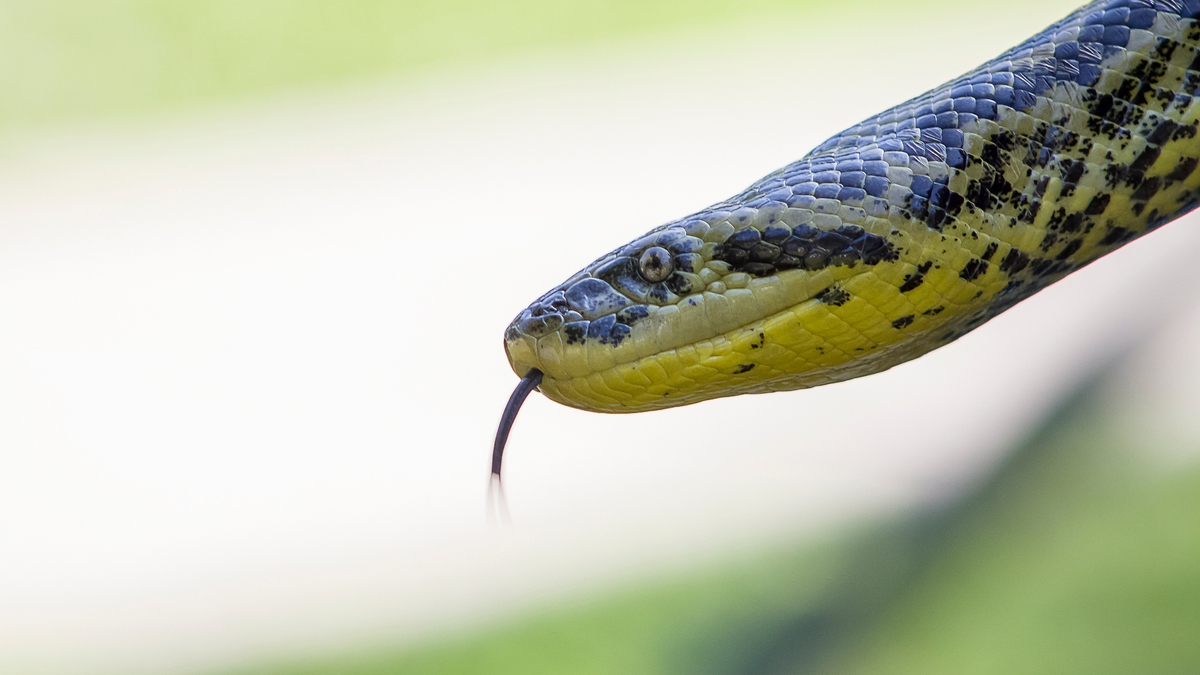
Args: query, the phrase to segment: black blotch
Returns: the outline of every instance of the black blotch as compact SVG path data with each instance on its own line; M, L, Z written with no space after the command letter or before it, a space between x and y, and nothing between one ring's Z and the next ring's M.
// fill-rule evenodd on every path
M673 272L663 282L669 290L679 296L685 296L702 289L693 288L692 283L688 278L677 272Z
M1154 177L1145 179L1133 194L1131 199L1135 201L1147 201L1153 197L1162 186L1162 177Z
M1056 260L1064 260L1068 258L1080 249L1082 245L1082 239L1075 239L1068 243L1060 253L1056 256Z
M928 316L935 316L940 313L944 310L944 306L938 306L922 312L923 315Z
M1026 267L1029 263L1029 257L1022 250L1013 247L1001 261L999 265L999 269L1006 274L1011 275L1018 273Z
M1170 38L1158 38L1156 48L1154 53L1157 59L1164 62L1169 62L1171 59L1175 50L1180 46L1180 43Z
M1063 182L1069 184L1077 184L1086 171L1086 163L1082 161L1076 161L1071 163L1063 174Z
M1093 197L1084 211L1084 215L1099 215L1103 213L1107 207L1111 199L1111 193L1100 193Z
M986 261L990 261L993 256L994 256L998 249L998 242L992 241L987 247L981 257L982 260Z
M1157 147L1152 147L1145 150L1129 165L1126 179L1131 185L1141 180L1145 173L1161 154L1161 148Z
M1021 200L1019 203L1019 211L1016 219L1031 224L1035 221L1042 205L1042 201L1035 199L1030 199L1025 195L1021 195Z
M1043 175L1038 181L1035 186L1035 192L1036 196L1041 197L1046 193L1051 179L1049 175Z
M758 335L758 343L751 343L750 346L753 349L758 349L763 347L765 343L765 336L761 331Z
M580 322L574 322L563 325L563 333L566 338L566 343L570 345L584 342L586 335L586 330Z
M1066 211L1065 207L1061 207L1052 213L1047 223L1048 230L1058 230L1066 218Z
M726 262L736 271L744 272L760 278L776 274L779 268L803 268L813 272L831 266L845 266L852 267L861 262L871 266L900 257L892 244L883 237L866 232L859 226L845 225L834 231L824 231L808 226L798 226L791 238L784 240L781 246L757 240L757 234L742 235L745 230L734 234L723 244L717 246L714 252L714 259ZM741 235L737 240L733 241L735 235Z
M932 266L932 261L927 261L917 266L917 271L913 274L906 276L903 284L899 287L899 291L903 293L911 291L920 286L923 282L925 274L929 271Z
M656 284L650 288L649 297L656 301L660 304L666 304L669 298L668 293L669 291L665 284Z
M892 327L896 329L902 329L913 323L915 316L910 314L897 319L892 322Z
M994 166L999 166L1001 163L1001 159L999 153L999 148L993 143L986 143L981 151L981 159L987 164Z
M1114 187L1120 182L1124 180L1129 171L1129 166L1122 164L1110 164L1105 167L1104 172L1106 184L1110 187Z
M1168 183L1184 180L1193 173L1200 159L1193 157L1184 157L1180 161L1165 178Z
M756 262L750 262L740 267L740 270L755 277L760 278L770 276L776 274L776 269L774 265L768 263Z
M629 327L622 324L614 324L606 336L601 336L600 340L600 344L609 344L614 346L618 346L630 335L631 331Z
M961 278L967 281L972 281L987 272L989 264L985 261L978 258L973 258L966 264L959 274Z
M1161 145L1169 141L1179 125L1173 121L1169 120L1162 120L1147 137L1147 141L1157 145Z
M741 364L737 369L734 374L742 374L748 372L754 368L756 364Z
M631 325L637 321L649 315L649 309L647 305L633 305L624 308L617 312L616 317L616 321L622 324Z
M815 296L818 301L831 306L841 306L850 299L850 294L839 286L835 284L827 288Z
M1064 219L1061 225L1062 231L1069 233L1076 232L1082 229L1084 215L1081 213L1076 212L1069 215Z
M1099 243L1100 245L1107 246L1128 241L1134 237L1134 232L1126 228L1120 227L1110 227L1109 231L1104 236Z

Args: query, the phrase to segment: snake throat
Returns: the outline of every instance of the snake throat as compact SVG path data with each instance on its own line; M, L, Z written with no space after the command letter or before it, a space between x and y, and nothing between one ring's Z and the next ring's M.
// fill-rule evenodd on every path
M505 349L515 373L544 372L539 389L554 401L591 411L632 412L677 406L729 395L799 389L880 372L947 344L1064 276L1195 208L1200 201L1200 104L1193 98L1200 85L1200 0L1103 0L1091 3L1009 51L954 80L841 132L798 161L774 172L729 199L662 226L598 259L521 311L505 332Z

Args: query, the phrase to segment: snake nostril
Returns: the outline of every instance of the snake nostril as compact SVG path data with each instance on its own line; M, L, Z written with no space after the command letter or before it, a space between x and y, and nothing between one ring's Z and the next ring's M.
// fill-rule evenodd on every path
M646 280L652 282L658 282L668 277L673 270L670 253L662 247L654 246L643 252L639 260L639 271Z

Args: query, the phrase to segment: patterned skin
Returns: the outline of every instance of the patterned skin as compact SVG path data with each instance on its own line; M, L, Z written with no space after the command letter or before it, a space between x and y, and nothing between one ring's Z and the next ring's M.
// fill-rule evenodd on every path
M517 375L542 370L541 392L561 404L602 412L632 412L672 407L724 396L805 388L879 372L945 345L1060 278L1194 208L1200 201L1200 96L1200 0L1103 0L1086 6L988 64L832 137L804 158L763 178L739 195L664 226L602 257L522 311L505 332L505 349Z

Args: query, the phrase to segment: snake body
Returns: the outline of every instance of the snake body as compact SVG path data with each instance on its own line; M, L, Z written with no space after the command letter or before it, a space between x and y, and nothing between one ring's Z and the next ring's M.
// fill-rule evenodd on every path
M565 405L602 412L632 412L672 407L724 396L805 388L879 372L949 343L1060 278L1200 205L1200 97L1200 0L1105 0L1091 3L979 68L833 136L800 160L768 175L728 200L667 224L593 262L523 310L504 333L509 364L520 377L540 370L542 393Z

